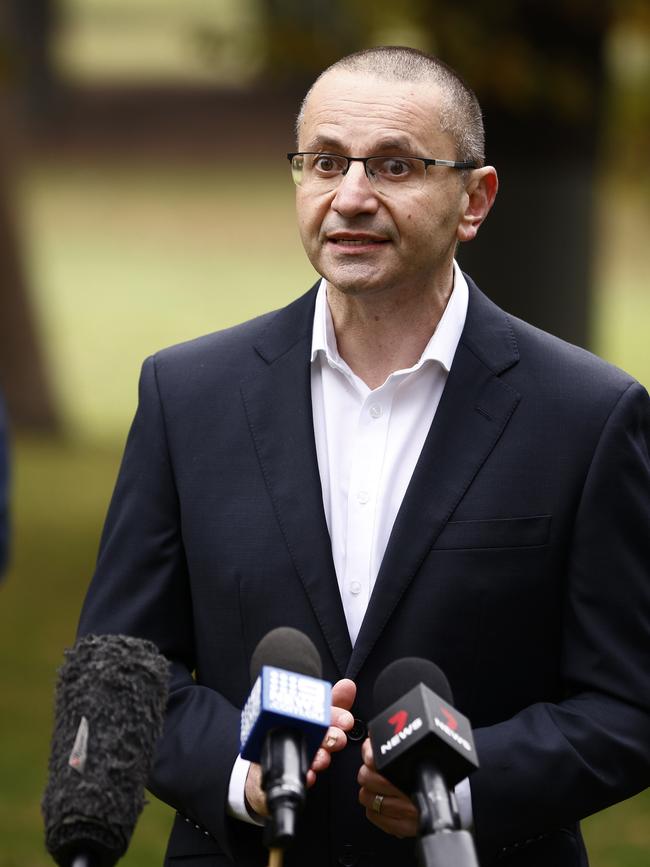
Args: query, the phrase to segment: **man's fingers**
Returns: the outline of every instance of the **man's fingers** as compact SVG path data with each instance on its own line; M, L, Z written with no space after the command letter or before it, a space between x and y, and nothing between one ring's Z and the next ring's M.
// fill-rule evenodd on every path
M350 711L341 708L337 706L333 706L331 709L331 725L343 731L349 731L354 724L354 718Z
M311 768L316 773L325 769L331 764L331 755L325 748L319 748L316 753L312 761Z
M262 774L260 765L256 763L251 763L247 775L245 783L245 799L248 805L254 812L261 816L268 816L268 812L265 793L262 789Z
M417 823L418 817L418 812L412 801L404 796L380 795L380 808L378 813L375 807L378 792L362 787L359 791L359 802L369 811L376 816L381 816L385 818L405 820Z
M369 766L372 770L376 770L374 762L374 757L371 742L369 738L366 738L362 745L362 759L365 765Z
M419 826L419 816L414 804L400 792L398 797L382 793L378 795L377 791L362 787L359 792L359 801L366 809L366 816L369 821L385 832L400 837L411 837L417 835Z
M344 709L350 711L356 697L356 684L351 679L343 678L332 685L332 703L333 707Z
M329 752L336 752L343 749L347 743L347 737L344 731L340 727L332 726L328 729L321 746Z
M410 799L401 791L376 771L371 770L368 766L362 764L357 776L357 780L361 787L365 787L368 790L374 793L378 792L396 798L400 798L405 800L410 803Z
M344 748L348 742L345 732L350 730L354 724L354 718L349 709L351 708L356 696L356 685L351 679L343 679L333 684L332 691L331 724L322 742L322 747L329 752L335 752Z

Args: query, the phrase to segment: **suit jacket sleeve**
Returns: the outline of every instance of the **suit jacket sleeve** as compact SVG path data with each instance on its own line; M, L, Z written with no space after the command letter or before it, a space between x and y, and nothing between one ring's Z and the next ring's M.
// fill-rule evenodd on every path
M191 593L182 538L182 528L172 460L167 446L165 420L159 396L154 358L145 361L140 380L138 409L127 441L124 457L103 532L96 570L82 612L78 634L99 633L125 633L149 639L172 661L172 680L165 725L149 783L152 792L215 837L225 851L229 852L228 827L234 822L225 817L229 777L239 748L239 710L216 691L196 684L192 675L195 668Z
M551 829L570 826L578 816L586 816L646 787L650 772L650 660L648 650L650 630L650 459L650 405L645 390L635 382L618 398L602 430L577 508L567 567L564 603L560 678L567 694L559 703L538 703L528 707L508 721L476 730L476 745L482 767L471 780L477 841L486 858L517 840L519 846Z

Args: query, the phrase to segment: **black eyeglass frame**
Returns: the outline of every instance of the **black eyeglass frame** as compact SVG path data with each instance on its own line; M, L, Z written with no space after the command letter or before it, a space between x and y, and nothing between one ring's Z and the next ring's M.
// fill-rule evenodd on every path
M295 156L329 156L347 160L347 165L341 176L345 176L349 170L350 163L354 161L358 161L363 163L365 175L370 179L367 164L369 160L386 158L416 160L424 164L425 170L430 166L439 166L452 168L458 170L465 170L478 168L476 161L456 161L443 159L427 158L401 154L385 155L377 154L364 157L350 156L328 152L288 152L287 158L291 164Z

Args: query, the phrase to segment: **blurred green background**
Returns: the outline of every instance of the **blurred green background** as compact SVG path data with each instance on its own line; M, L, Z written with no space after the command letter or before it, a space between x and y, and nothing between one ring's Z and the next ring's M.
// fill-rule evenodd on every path
M576 305L577 314L556 326L650 384L648 262L650 108L650 13L646 2L622 2L601 19L598 3L493 3L489 14L470 1L460 13L452 3L403 2L398 11L386 2L317 3L208 0L67 0L58 4L16 1L18 25L0 17L2 195L9 204L10 237L0 241L4 275L0 293L0 376L12 417L12 559L0 596L0 867L46 867L39 803L46 778L55 676L65 646L70 646L136 397L137 375L143 358L156 349L236 322L289 301L314 281L294 227L293 191L283 153L292 147L291 119L301 92L322 64L359 45L399 42L435 50L462 69L482 97L482 81L494 116L527 125L538 138L539 121L559 123L552 158L530 153L529 182L549 186L564 161L589 150L589 206L582 215L591 232L583 269L590 290ZM646 792L584 822L593 867L641 867L650 864L650 798ZM154 800L144 811L124 865L147 867L161 863L172 811ZM585 65L552 65L554 33L530 35L517 11L539 14L542 6L567 19L569 53ZM557 251L536 237L538 261L555 258L566 272L576 244ZM499 262L502 269L525 238L503 237ZM491 73L496 48L507 63L506 88ZM597 70L589 50L577 49L587 37L598 47ZM503 149L505 178L517 157ZM585 81L598 91L598 111L593 108ZM516 144L520 153L531 151L525 134Z

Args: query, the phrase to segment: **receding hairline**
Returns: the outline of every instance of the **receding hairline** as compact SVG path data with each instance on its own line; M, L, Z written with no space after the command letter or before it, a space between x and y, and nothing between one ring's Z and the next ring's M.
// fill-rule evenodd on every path
M437 87L440 97L438 120L442 131L450 134L455 143L458 159L475 161L478 165L484 165L484 131L481 110L477 98L458 73L438 58L415 49L401 46L381 46L366 49L344 57L329 66L317 77L302 101L295 125L296 140L298 140L307 104L316 86L329 75L339 72L371 76L379 80L409 83L429 83Z

